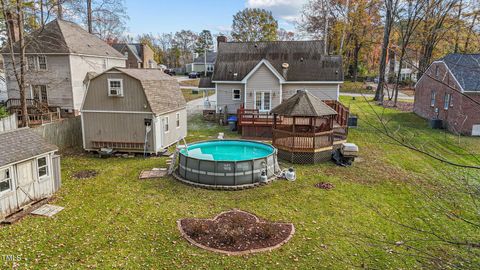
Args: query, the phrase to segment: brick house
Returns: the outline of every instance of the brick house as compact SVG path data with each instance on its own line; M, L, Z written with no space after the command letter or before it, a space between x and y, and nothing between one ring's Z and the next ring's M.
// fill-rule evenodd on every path
M150 46L146 44L136 43L116 43L111 46L127 58L126 67L129 68L157 68L157 64L154 58L154 52Z
M456 134L480 136L480 105L476 104L480 102L480 54L449 54L443 58L432 63L416 84L414 111L417 115L427 119L441 119L445 128Z

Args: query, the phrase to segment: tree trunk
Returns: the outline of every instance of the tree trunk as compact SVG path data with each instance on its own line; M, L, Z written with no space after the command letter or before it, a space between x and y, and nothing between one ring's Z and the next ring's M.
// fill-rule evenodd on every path
M44 3L43 1L45 0L40 0L39 3L40 7L39 5L40 11L40 25L42 29L44 26Z
M92 16L92 0L87 0L87 19L88 31L91 35L93 33Z
M457 53L459 49L459 35L461 28L460 23L459 23L461 18L462 10L462 0L460 0L459 3L458 11L457 16L457 23L456 21L457 26L457 30L455 34L455 40L454 49L454 53Z
M352 73L353 81L356 82L358 78L358 64L359 54L361 49L361 45L356 38L355 43L355 45L353 55L353 69Z
M62 1L64 0L57 0L57 4L56 2L57 8L57 18L59 19L63 19L63 12Z
M374 100L383 103L384 95L385 74L387 54L389 45L390 34L393 20L392 12L393 6L393 0L386 0L386 4L387 8L386 9L385 22L383 39L382 46L382 50L379 68L379 78Z
M470 40L476 20L478 16L478 11L474 16L472 20L472 22L469 28L467 36L464 47L464 51L467 52L468 52L468 49Z
M351 0L346 0L346 9L347 7L346 15L346 19L345 19L342 31L342 35L341 37L339 53L337 54L342 55L343 53L344 44L345 38L347 25L349 13L349 1Z
M20 71L18 83L20 94L20 100L22 116L22 122L21 126L28 126L28 112L26 100L25 81L26 66L25 51L24 29L24 25L23 0L17 0L17 6L16 4L17 14L17 22L19 34L19 41L20 53L19 57L20 61Z

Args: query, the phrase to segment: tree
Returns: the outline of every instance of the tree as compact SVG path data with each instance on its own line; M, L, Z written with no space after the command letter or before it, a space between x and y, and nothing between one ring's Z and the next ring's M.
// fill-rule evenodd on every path
M272 13L263 9L251 8L247 8L234 15L231 34L233 39L240 42L271 41L277 40L278 23L273 16Z
M208 30L203 30L198 36L198 37L195 43L195 52L199 53L203 53L206 51L211 51L213 48L213 38L211 32Z
M385 71L386 67L387 55L389 47L390 37L391 31L393 24L395 15L397 11L399 0L384 0L385 8L384 31L383 37L381 57L379 67L379 78L374 100L383 103L384 97Z
M193 53L195 49L195 43L197 39L197 36L193 31L189 30L182 30L180 31L175 33L173 41L173 47L175 47L179 50L180 54L180 65L184 65L191 60L192 60Z
M280 28L282 29L279 29L277 34L278 36L278 40L283 41L292 41L296 40L296 37L294 32L285 30L286 29Z

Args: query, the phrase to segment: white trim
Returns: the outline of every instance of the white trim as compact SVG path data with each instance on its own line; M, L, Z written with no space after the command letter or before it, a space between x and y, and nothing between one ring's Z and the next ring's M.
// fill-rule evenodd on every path
M9 172L9 178L3 179L5 180L9 179L9 190L1 191L0 192L0 198L8 196L9 195L5 195L8 194L13 191L14 191L14 186L13 170L13 166L6 166L8 167L1 168L0 171L4 170L8 170ZM0 180L2 180L1 178Z
M81 113L111 113L128 114L148 114L153 115L153 113L151 112L145 111L147 112L135 111L121 111L103 110L81 110Z
M283 84L280 84L280 97L279 104L283 103L283 98L282 100L283 96Z
M85 150L86 146L85 130L84 117L83 113L82 112L80 116L81 121L82 131L82 139L83 147Z
M216 83L215 85L215 113L219 112L218 111L218 88Z
M340 95L340 84L338 84L337 87L337 96L336 100L339 101Z
M256 96L257 92L263 93L269 92L269 105L270 106L269 110L262 110L258 109L259 111L260 112L270 112L272 109L272 90L254 90L253 93L254 98L253 107L255 109L257 109L256 106ZM263 101L264 99L264 94L263 95Z
M176 117L175 121L176 119L175 125L176 123L176 129L179 129L181 126L180 112L176 112L175 117Z
M212 83L221 84L245 84L241 81L212 81Z
M108 78L107 81L107 86L108 96L113 97L123 97L124 95L123 83L123 79L119 78ZM120 86L118 90L117 94L113 95L112 93L111 95L111 82L120 82Z
M170 129L169 116L164 116L164 121L166 122L163 122L163 126L164 134L166 134L170 132ZM168 129L164 128L167 126L168 126Z
M343 81L286 81L282 83L285 84L342 84L345 82Z
M455 76L451 70L445 62L441 60L436 61L432 62L422 75L415 85L415 88L417 88L417 86L424 77L429 77L425 75L427 74L433 64L439 64L439 63L443 64L446 68L447 72L448 71L455 81L456 84L460 87L460 91L463 93L467 92L476 92L474 91L465 91L464 89ZM442 82L444 81L442 80L438 80Z
M38 158L36 157L41 157L41 156L53 154L59 150L53 150L55 151L51 151L39 154L22 160L12 162L8 164L2 165L0 168L0 170L7 167L15 165L21 163L31 160Z
M246 83L251 76L264 64L278 79L281 82L279 83L283 83L286 81L270 63L268 60L264 59L263 59L246 75L241 82Z
M46 156L37 157L35 160L35 164L36 174L39 181L44 181L50 178L50 169L49 158L46 158L50 155L44 155ZM40 176L40 168L38 163L40 158L41 159L45 157L46 175Z

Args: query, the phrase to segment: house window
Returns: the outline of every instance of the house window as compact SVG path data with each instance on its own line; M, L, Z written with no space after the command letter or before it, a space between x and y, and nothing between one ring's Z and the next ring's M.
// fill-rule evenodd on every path
M36 70L37 65L36 58L35 56L27 56L27 69L30 70Z
M32 95L34 99L46 104L48 104L47 86L45 85L32 85Z
M439 67L437 64L435 67L435 77L438 78L439 71Z
M239 89L235 89L233 90L232 91L232 99L235 100L241 100L241 91Z
M436 94L435 90L434 92L433 90L431 93L431 101L430 106L433 107L435 106Z
M5 192L11 191L12 187L11 182L11 178L10 169L3 169L5 170L0 170L0 194L4 193Z
M164 132L168 132L169 130L169 118L168 116L164 118Z
M257 109L262 112L270 111L271 107L271 94L270 92L266 92L262 91L260 92L256 92L255 95L255 109Z
M444 100L444 109L447 110L448 110L449 106L450 106L451 94L447 93L446 95L445 93Z
M39 55L37 59L38 59L38 69L41 70L47 70L47 63L46 56L42 55Z
M41 158L37 159L37 164L38 176L40 179L46 177L48 177L49 173L48 165L46 156Z
M180 114L178 113L176 113L176 127L179 128L180 126Z
M108 95L111 96L123 96L123 80L119 79L108 79Z

